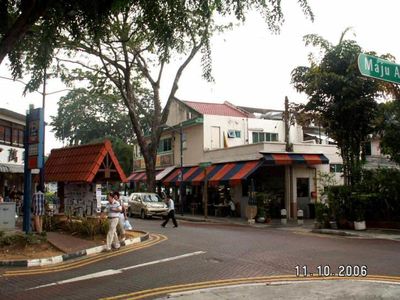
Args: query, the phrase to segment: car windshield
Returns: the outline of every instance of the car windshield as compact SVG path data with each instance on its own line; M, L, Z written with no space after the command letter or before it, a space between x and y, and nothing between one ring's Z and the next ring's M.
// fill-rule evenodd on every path
M162 201L160 197L156 194L153 194L149 195L143 195L143 201L148 202L160 202Z

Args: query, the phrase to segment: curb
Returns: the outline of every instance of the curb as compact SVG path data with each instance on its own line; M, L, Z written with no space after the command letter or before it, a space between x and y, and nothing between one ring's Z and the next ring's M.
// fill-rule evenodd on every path
M338 230L326 229L312 229L311 232L316 233L327 234L343 236L361 237L365 237L365 235L355 233L351 232Z
M24 260L14 260L0 261L0 267L28 267L26 268L35 267L40 267L50 265L57 264L73 259L79 258L90 255L99 253L103 251L106 247L106 245L98 246L82 250L71 253L45 258ZM125 246L127 246L143 242L149 239L150 233L141 231L135 231L145 234L142 236L125 240Z

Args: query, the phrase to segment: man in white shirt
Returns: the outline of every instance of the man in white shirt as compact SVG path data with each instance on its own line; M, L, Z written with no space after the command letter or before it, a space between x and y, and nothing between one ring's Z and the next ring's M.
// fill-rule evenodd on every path
M109 203L107 205L105 210L107 214L109 221L110 227L109 225L109 230L107 234L107 242L106 251L111 251L111 246L113 245L115 249L119 249L120 247L118 236L116 230L122 210L120 203L115 199L113 193L109 193L108 195L108 199Z
M174 202L171 197L172 196L167 195L166 199L166 203L168 207L168 213L166 217L166 220L160 225L163 227L165 227L169 220L171 218L174 225L174 228L178 227L177 220L176 222L175 215Z

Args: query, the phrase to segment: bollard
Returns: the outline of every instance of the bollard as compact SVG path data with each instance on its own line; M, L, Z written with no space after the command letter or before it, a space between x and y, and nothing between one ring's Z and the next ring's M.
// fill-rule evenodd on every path
M302 211L301 209L297 211L297 219L298 225L302 225L304 224L303 215L303 209Z
M287 224L287 213L286 209L281 209L281 224Z

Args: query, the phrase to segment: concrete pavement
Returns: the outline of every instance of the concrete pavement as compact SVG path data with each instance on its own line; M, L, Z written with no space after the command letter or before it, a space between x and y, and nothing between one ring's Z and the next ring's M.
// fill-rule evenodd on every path
M400 294L400 283L395 283L372 281L346 280L323 280L319 281L300 281L295 282L285 281L269 283L248 284L223 287L200 289L189 291L170 293L166 296L158 299L189 300L195 300L212 299L219 300L252 299L294 299L298 300L319 299L398 299Z

